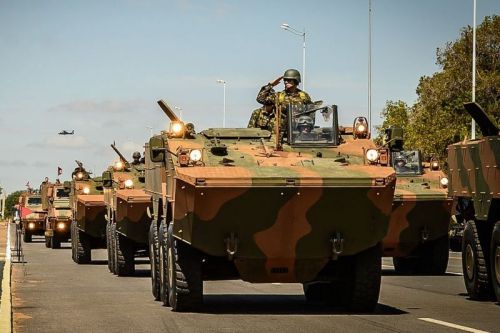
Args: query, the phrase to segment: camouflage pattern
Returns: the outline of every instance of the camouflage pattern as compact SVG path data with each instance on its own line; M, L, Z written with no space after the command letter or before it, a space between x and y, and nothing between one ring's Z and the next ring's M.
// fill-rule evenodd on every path
M265 110L266 106L259 108L254 110L252 113L247 128L258 128L271 131L274 129L275 122L274 111L269 112Z
M24 236L24 241L31 241L31 235L44 235L44 228L46 213L43 209L40 194L35 193L31 191L26 191L21 194L19 198L19 208L20 220L22 227L22 232Z
M299 89L292 93L285 90L277 93L273 91L273 87L270 83L261 88L258 94L256 99L258 103L265 105L273 105L280 106L284 107L290 104L294 105L311 104L312 101L309 95L305 92Z
M270 132L259 129L226 129L216 128L178 138L169 132L151 138L146 152L146 191L153 196L153 218L158 222L170 224L173 237L210 258L227 258L237 271L239 278L251 282L306 282L314 280L329 263L345 258L350 258L380 244L386 234L392 205L396 178L393 168L367 165L363 159L363 148L371 143L365 139L334 145L316 145L306 144L302 146L283 145L281 150L277 150ZM186 158L195 150L201 151L201 160L186 163ZM156 151L163 151L162 163L154 162ZM375 283L376 295L378 300L378 287Z
M42 199L42 208L48 213L45 222L45 231L46 245L52 247L59 247L61 241L68 241L70 238L70 228L72 217L72 213L69 198L69 190L64 188L63 184L57 183L43 182L40 187L40 191Z
M462 243L462 259L464 282L470 298L479 300L495 298L500 302L500 132L498 127L476 103L468 103L463 106L478 124L482 134L482 138L474 140L466 140L448 146L448 159L450 178L449 193L456 201L460 216L465 222Z

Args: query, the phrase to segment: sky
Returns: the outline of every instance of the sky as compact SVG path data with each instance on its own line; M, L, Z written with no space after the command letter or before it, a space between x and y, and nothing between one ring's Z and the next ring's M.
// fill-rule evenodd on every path
M109 146L112 142L130 159L133 151L143 151L143 145L151 135L167 128L169 121L155 102L163 98L176 111L181 111L183 120L194 123L196 131L212 127L223 127L223 85L216 80L226 80L226 127L246 127L251 111L259 106L255 99L260 87L279 76L288 68L302 69L302 37L279 28L283 22L306 33L306 90L313 99L339 105L339 123L348 125L359 115L368 116L368 0L277 1L193 0L52 1L48 0L0 0L0 186L8 192L24 189L27 182L37 188L45 176L55 180L58 166L63 169L62 180L69 179L78 159L97 176L118 158ZM372 125L381 124L380 114L387 100L402 100L412 105L417 99L415 91L420 77L440 71L436 63L436 49L458 39L462 28L473 23L473 0L372 0ZM500 0L477 0L477 24L481 23L485 16L500 15ZM76 131L74 135L57 135L63 129Z

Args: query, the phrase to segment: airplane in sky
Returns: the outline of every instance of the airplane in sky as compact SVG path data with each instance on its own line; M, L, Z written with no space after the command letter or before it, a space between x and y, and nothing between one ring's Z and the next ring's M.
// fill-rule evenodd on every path
M70 131L72 132L65 131L67 130L63 130L57 134L62 135L72 135L74 134L74 130Z

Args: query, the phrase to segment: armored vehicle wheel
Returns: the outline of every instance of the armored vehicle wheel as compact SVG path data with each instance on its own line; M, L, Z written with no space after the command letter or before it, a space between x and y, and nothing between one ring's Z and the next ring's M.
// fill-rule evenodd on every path
M342 267L348 271L343 272L341 280L332 282L329 287L328 293L329 301L336 304L343 306L352 311L357 312L373 312L378 302L381 279L381 258L382 254L380 244L377 245L346 259L347 263Z
M474 300L488 299L491 294L491 288L489 276L489 269L487 265L475 222L471 220L466 223L463 236L462 247L462 261L464 281L470 298Z
M326 295L330 292L330 282L322 282L316 281L318 282L313 282L303 283L303 287L304 293L305 296L307 301L312 302L320 302L325 300L326 299Z
M27 243L30 242L32 242L32 235L26 232L23 235L23 241Z
M45 236L45 246L46 248L50 248L51 241L51 237L47 236Z
M440 238L423 244L409 257L394 257L393 262L396 272L400 274L440 275L445 274L448 263L449 255L449 239L447 235Z
M201 268L201 259L193 248L179 240L174 238L172 224L170 224L168 230L168 250L167 257L169 302L173 311L180 312L197 309L203 303L203 284Z
M155 221L151 221L149 233L149 254L151 270L152 292L153 296L156 301L160 300L160 282L159 259L158 234L157 226Z
M75 223L76 222L72 221L70 227L71 244L71 248L72 258L75 263L76 263L76 261L75 248L76 248L74 240L75 240Z
M492 233L490 253L490 258L492 277L492 283L494 295L495 295L498 302L500 302L500 221L497 221L495 225Z
M116 275L117 275L117 265L116 260L117 262L116 256L117 258L116 249L116 242L115 237L112 236L115 234L115 225L114 223L110 223L110 230L109 228L110 236L110 242L109 246L111 254L111 272Z
M108 264L107 262L108 269L112 274L113 272L112 261L113 251L112 253L111 241L110 224L109 220L106 225L106 242L107 254Z
M75 233L74 231L75 237L75 262L78 264L87 264L91 262L91 247L90 240L87 234L77 229L76 224L75 225Z
M126 237L116 231L116 225L113 231L115 231L112 237L114 237L114 244L116 247L116 274L119 276L130 276L135 274L135 264L134 257L135 251L133 242Z
M165 222L161 222L158 232L158 240L159 262L159 291L160 299L164 306L169 306L169 299L168 268L168 256L167 258L168 250L168 227Z
M52 236L50 240L50 248L53 249L59 249L61 247L61 243L60 239L55 236Z

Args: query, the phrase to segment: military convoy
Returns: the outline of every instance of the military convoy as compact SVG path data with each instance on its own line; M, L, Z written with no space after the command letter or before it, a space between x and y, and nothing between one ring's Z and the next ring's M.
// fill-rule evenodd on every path
M387 231L396 181L394 168L371 165L368 161L376 151L369 149L368 126L348 129L338 127L337 106L282 110L290 115L273 136L265 129L212 128L196 134L193 124L183 124L164 102L160 101L160 105L171 121L169 130L151 138L146 146L146 190L153 198L150 257L151 261L153 294L176 312L195 309L202 304L203 281L238 278L250 282L298 282L303 284L306 299L327 301L357 311L372 311L378 300L381 276L381 243ZM348 143L341 138L348 133L356 139ZM301 116L307 116L311 119L306 123Z
M42 199L39 193L29 190L24 192L20 195L18 203L19 205L19 210L20 222L22 227L23 241L26 242L32 242L32 235L44 235L44 226L46 213L42 207Z
M78 167L72 172L72 180L64 183L65 188L70 191L70 202L72 213L71 233L72 257L74 261L79 264L86 264L91 262L91 249L106 247L106 222L105 218L106 210L106 206L104 200L102 179L99 177L92 178L81 162L76 161Z
M500 134L499 129L488 117L477 103L467 103L464 108L475 120L479 126L483 136L480 140L466 140L448 146L448 158L450 182L449 187L449 194L457 200L457 208L466 222L463 233L462 248L462 263L465 286L471 299L484 299L495 298L500 302L500 155Z
M131 275L135 273L135 258L136 254L148 255L148 234L151 221L146 212L151 208L151 196L143 191L145 179L144 170L144 163L139 152L133 153L133 162L129 163L113 143L111 146L119 157L119 161L102 173L102 180L104 192L104 199L106 206L106 234L108 258L108 266L110 271L120 276Z
M385 137L385 144L379 149L380 157L378 162L384 165L390 165L396 170L397 179L393 207L388 232L383 242L383 256L393 257L393 261L396 272L406 274L421 274L440 275L445 273L448 264L449 250L448 230L449 232L452 207L452 200L448 195L448 179L441 169L440 162L436 159L432 159L428 162L423 162L421 152L417 150L403 150L403 129L395 127L391 127L386 130Z
M42 201L42 208L46 213L45 224L45 229L44 233L45 237L45 246L53 249L60 248L62 242L67 242L70 238L70 234L72 215L69 199L69 193L68 189L65 189L63 184L57 182L55 183L44 181L40 186L40 190Z

